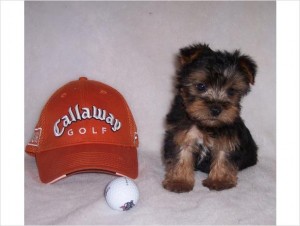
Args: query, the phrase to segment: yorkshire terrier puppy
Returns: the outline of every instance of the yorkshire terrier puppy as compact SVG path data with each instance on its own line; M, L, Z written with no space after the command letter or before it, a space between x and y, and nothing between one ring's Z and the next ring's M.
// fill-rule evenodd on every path
M178 193L192 191L195 182L194 171L199 170L208 174L208 178L201 183L212 190L220 190L232 188L237 185L237 175L238 171L257 163L257 146L240 115L241 108L240 101L250 90L250 85L254 84L257 66L255 62L247 55L243 55L237 50L231 53L226 51L213 51L207 44L196 44L179 50L176 91L176 95L170 111L167 116L167 129L164 142L163 156L166 172L163 187L168 190Z

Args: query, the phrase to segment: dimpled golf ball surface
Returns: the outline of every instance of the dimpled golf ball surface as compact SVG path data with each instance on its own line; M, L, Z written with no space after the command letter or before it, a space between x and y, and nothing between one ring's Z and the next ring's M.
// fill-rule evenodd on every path
M134 207L136 204L139 198L139 192L137 187L133 181L128 178L124 177L120 177L110 182L107 186L105 190L105 196L107 204L113 209L116 210L123 211L127 211Z

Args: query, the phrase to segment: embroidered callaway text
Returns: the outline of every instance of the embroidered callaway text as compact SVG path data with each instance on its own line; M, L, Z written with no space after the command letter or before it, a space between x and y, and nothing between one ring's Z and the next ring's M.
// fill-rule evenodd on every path
M65 129L69 126L74 122L82 120L90 119L94 119L106 122L107 124L111 125L111 130L114 132L118 131L121 127L121 122L116 118L115 118L113 114L109 113L105 110L93 106L92 109L84 107L80 109L78 103L74 108L74 110L71 106L68 110L68 114L63 116L54 123L54 135L56 136L60 136L64 133Z

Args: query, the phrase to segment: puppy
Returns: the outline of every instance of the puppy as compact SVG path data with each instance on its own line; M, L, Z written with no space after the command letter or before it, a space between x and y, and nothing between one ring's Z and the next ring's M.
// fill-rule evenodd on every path
M166 172L163 187L170 191L178 193L192 191L195 182L194 171L199 170L209 174L202 184L212 190L220 190L232 188L237 185L237 175L238 171L257 163L257 146L245 124L240 116L241 108L240 101L250 90L250 85L254 84L257 68L256 64L248 55L243 55L237 50L231 53L226 51L214 51L206 44L197 44L181 49L178 58L176 93L171 109L166 118L167 128L164 141L163 156Z

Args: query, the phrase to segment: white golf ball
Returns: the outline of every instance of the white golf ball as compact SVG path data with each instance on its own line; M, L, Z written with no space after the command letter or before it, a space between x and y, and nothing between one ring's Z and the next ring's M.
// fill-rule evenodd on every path
M107 203L112 209L121 211L125 211L129 210L136 205L139 198L139 192L137 187L133 181L128 178L124 177L120 177L120 178L115 179L108 184L105 189L105 198Z

